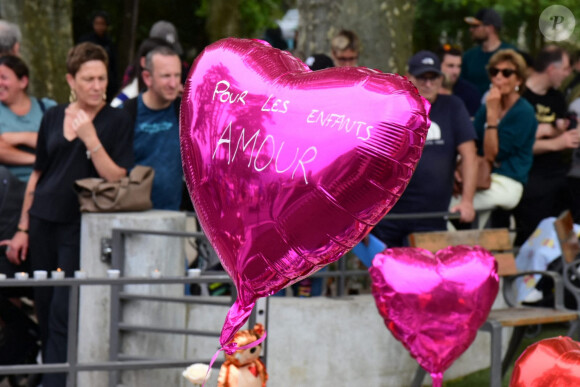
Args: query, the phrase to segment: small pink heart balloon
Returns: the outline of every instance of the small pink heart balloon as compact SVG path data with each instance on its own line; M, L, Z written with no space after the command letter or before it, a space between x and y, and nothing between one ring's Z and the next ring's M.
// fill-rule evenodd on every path
M188 77L182 98L180 135L184 174L200 223L219 256L223 266L235 283L239 296L227 315L220 339L222 346L229 342L248 318L257 299L272 294L335 261L359 242L396 202L405 188L421 155L429 122L428 118L429 104L419 96L414 86L403 77L362 68L337 68L311 72L303 63L286 52L274 49L258 41L228 38L208 46L196 60Z
M435 255L425 249L411 248L392 248L376 255L369 270L372 282L372 291L379 312L394 337L401 342L424 369L431 373L434 386L441 386L443 373L469 346L475 338L478 329L485 321L498 292L499 282L497 271L497 264L491 253L481 247L455 246L438 251Z

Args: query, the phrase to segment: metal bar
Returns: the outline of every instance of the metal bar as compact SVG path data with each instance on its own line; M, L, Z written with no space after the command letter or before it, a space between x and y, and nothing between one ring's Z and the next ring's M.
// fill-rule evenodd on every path
M188 329L170 328L154 327L143 325L127 324L119 321L118 326L119 330L124 331L134 331L155 333L174 334L182 334L195 335L207 337L220 337L220 332L216 331L212 331L194 330Z
M171 297L159 296L145 295L133 293L129 293L121 292L119 296L123 300L143 300L150 301L171 302L189 304L205 305L224 306L230 307L233 304L229 301L221 301L203 300L197 299L197 296Z
M338 270L339 276L338 274L337 292L337 296L340 297L344 295L345 294L346 282L346 277L344 273L345 273L346 269L346 260L345 255L338 260Z
M32 279L21 280L13 279L4 279L0 280L0 287L37 287L58 286L87 285L115 285L138 284L173 284L190 283L233 282L227 274L209 275L205 273L198 277L188 277L184 276L176 277L170 276L158 278L142 277L127 277L113 278L99 277L82 279L66 278L61 280L51 279L42 280Z
M78 339L78 320L79 294L79 285L76 284L69 287L69 304L68 327L67 359L69 366L67 377L67 387L76 387L77 381L77 369L78 359L77 355Z
M460 219L460 213L440 212L425 212L423 213L409 213L405 214L389 213L382 218L388 220L400 220L421 219L439 218L448 219Z
M210 359L164 360L145 359L143 360L128 360L109 362L80 363L76 365L77 372L96 371L111 371L160 368L172 368L188 366L194 363L210 363ZM61 373L69 371L69 363L53 363L51 364L26 365L0 366L0 375L30 374L49 373ZM224 361L218 360L214 363L213 368L219 368Z
M207 239L207 235L202 232L189 232L167 231L148 230L142 229L136 229L118 228L114 228L113 231L113 237L115 232L122 233L120 234L127 235L137 234L150 235L164 236L175 237L193 237Z
M118 355L120 348L120 341L118 325L121 317L119 292L121 292L120 285L112 285L110 291L110 305L109 338L109 361L114 361L118 360ZM125 243L124 233L117 229L112 229L112 268L120 270L122 275L124 271L125 255ZM116 387L120 376L116 370L109 371L109 387Z

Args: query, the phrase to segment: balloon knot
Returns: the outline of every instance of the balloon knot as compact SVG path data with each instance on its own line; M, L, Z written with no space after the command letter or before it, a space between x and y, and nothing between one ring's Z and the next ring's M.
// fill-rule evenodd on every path
M232 342L223 346L222 349L225 353L229 355L233 355L237 350L238 345L236 342Z

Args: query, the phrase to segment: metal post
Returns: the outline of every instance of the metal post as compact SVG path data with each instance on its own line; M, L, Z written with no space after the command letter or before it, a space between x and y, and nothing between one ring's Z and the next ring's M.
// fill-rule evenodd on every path
M346 272L345 274L346 268L346 255L343 255L338 261L338 268L339 272L337 288L337 296L341 296L345 295L346 281Z
M120 340L119 323L121 316L121 306L120 299L121 285L111 285L110 300L110 316L109 333L110 337L109 346L109 361L117 361L119 358ZM117 229L113 229L112 236L112 268L120 270L122 276L124 271L125 252L124 239L124 235L123 231ZM109 387L116 387L119 379L119 373L116 369L109 372Z
M67 374L67 387L76 387L78 372L77 368L78 362L78 355L77 351L78 339L78 317L79 295L79 290L80 286L74 283L69 286L69 305L68 330L67 363L68 361L69 370Z

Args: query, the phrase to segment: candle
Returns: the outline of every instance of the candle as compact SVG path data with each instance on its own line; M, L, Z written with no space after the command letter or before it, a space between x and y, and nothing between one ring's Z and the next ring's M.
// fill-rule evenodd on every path
M81 270L78 270L74 272L74 277L77 279L86 279L87 277L87 273Z
M4 280L7 279L7 275L6 274L0 273L0 280Z
M54 279L60 280L65 278L65 272L58 268L58 269L51 272L51 278Z
M43 280L47 279L47 271L43 270L35 270L33 273L34 280L35 279L39 280Z
M162 276L161 272L157 269L155 269L155 270L151 272L151 277L154 278L161 278Z
M25 280L29 278L29 274L26 272L19 272L15 273L15 278L19 280Z
M188 277L196 277L200 276L201 272L201 269L194 268L192 269L188 269L187 274Z
M116 269L111 269L107 270L107 276L110 278L119 278L120 276L120 270Z

